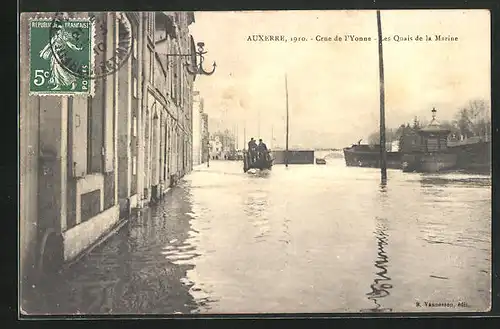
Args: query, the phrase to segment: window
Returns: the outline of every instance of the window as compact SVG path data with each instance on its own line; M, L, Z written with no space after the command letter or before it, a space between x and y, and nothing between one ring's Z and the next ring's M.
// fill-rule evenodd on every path
M181 92L180 99L181 105L183 105L185 104L184 100L185 90L184 77L184 73L183 75L181 70L181 77L180 81L181 85L180 92Z
M134 77L133 82L133 95L136 99L138 96L138 84L137 79L138 78Z
M174 63L173 72L174 72L172 81L173 85L173 99L174 99L176 104L178 104L179 92L178 90L179 86L178 79L179 81L179 73L178 75L179 69L179 63L178 56L175 60L174 58Z
M73 133L69 136L71 144L70 143L67 148L71 148L72 160L68 169L70 174L76 177L84 177L88 170L88 150L89 146L88 135L88 102L86 98L80 97L68 97L68 114L70 115L70 119L67 124L71 123L70 131Z
M164 76L164 86L162 90L164 90L165 93L167 93L166 95L168 95L168 90L167 92L168 82L168 66Z
M133 118L133 136L136 137L137 135L137 118L135 115Z
M182 101L181 99L182 95L182 82L183 76L182 78L181 63L181 59L179 56L178 60L177 69L177 80L178 82L176 86L177 86L177 91L176 96L178 101L177 104L180 105Z
M154 40L155 21L155 14L154 12L152 12L147 13L147 22L148 20L147 28L147 32L149 37L153 40Z
M137 158L138 157L134 156L132 162L132 175L137 175L137 167L136 169L137 162Z
M149 79L150 83L154 83L154 54L153 50L149 48Z
M174 97L174 89L173 84L174 78L173 73L174 65L171 59L171 57L168 57L167 69L168 79L169 89L169 93L172 98ZM170 43L169 45L169 50L170 48Z
M134 59L137 59L138 58L137 43L137 38L134 38L133 45L133 55Z

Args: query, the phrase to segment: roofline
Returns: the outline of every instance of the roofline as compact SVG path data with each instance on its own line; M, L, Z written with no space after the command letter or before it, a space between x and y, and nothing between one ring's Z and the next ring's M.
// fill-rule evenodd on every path
M188 26L196 22L195 19L195 17L194 12L190 11L192 12L187 12L188 22Z

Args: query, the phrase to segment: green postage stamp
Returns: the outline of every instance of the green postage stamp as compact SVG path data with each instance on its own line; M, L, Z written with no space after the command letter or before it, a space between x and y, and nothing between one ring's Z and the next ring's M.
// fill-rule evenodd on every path
M88 96L93 94L93 81L91 74L94 62L93 58L94 36L94 22L89 18L34 18L29 20L30 38L29 42L30 52L30 95L81 95Z

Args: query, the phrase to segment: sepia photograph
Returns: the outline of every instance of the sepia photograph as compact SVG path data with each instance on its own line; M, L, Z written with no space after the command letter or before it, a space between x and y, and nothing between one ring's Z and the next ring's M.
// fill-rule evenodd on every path
M489 10L336 10L89 12L33 12L20 14L19 99L19 312L21 316L233 314L303 314L444 313L487 312L491 309L492 252L491 107L491 27Z

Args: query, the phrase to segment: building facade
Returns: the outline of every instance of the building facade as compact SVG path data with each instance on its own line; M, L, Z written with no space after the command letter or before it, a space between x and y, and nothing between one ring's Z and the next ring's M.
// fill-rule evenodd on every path
M211 134L209 143L210 147L210 159L229 159L232 154L235 154L236 150L236 139L233 133L226 129L225 131L221 132L219 131L215 133Z
M194 96L193 113L193 127L192 125L193 133L193 165L197 165L201 164L202 158L201 154L202 150L202 117L203 110L202 108L201 97L199 96L199 92L195 92Z
M204 99L198 94L200 93L195 92L194 100L193 117L193 165L198 165L207 161L208 151L209 146L208 143L208 115L204 111Z
M183 57L168 57L172 53L192 53L195 45L187 27L194 22L194 14L185 12L165 13L95 13L110 32L103 36L96 33L96 42L103 42L108 50L102 54L103 58L117 48L118 38L114 37L123 33L130 33L133 40L131 54L117 72L96 80L94 97L70 96L29 96L29 15L21 16L20 66L20 267L23 284L31 282L40 274L76 259L131 213L134 208L141 208L160 198L168 188L192 169L192 136L193 76L186 73ZM87 12L75 15L85 17Z
M209 151L210 147L209 140L209 121L208 114L206 113L202 113L202 133L201 131L202 139L202 148L201 155L202 159L201 162L203 163L207 161L209 161Z
M220 136L215 136L209 140L209 146L210 158L214 160L218 160L223 158L223 145L219 137Z

